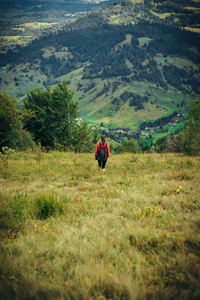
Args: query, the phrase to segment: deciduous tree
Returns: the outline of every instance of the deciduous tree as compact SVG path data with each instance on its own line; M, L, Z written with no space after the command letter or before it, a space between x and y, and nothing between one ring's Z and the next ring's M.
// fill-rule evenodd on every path
M22 120L27 115L23 114L23 112L18 110L17 104L17 100L16 98L12 99L7 93L0 93L0 149L3 147L7 146L13 149L21 150L25 150L28 148L32 148L36 145L35 144L30 133L26 130L25 131L24 126Z
M30 118L26 120L26 128L32 132L36 141L41 142L42 146L49 148L54 148L57 143L64 147L71 144L71 134L70 132L75 119L78 117L79 113L78 102L75 100L73 98L74 93L69 91L65 80L59 84L54 88L52 89L48 88L45 92L39 89L32 90L28 95L28 99L29 100L25 101L24 107L25 109L34 113Z
M141 151L141 150L137 141L132 138L133 139L129 140L125 139L121 147L122 152L138 153L142 152Z
M16 98L12 99L7 93L0 93L0 150L3 146L7 146L8 140L8 136L11 130L11 128L14 123L18 117L17 99Z

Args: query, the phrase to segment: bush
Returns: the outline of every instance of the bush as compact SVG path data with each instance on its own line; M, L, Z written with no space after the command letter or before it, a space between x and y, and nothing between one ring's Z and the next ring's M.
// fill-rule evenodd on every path
M23 127L22 121L18 120L11 126L11 130L8 136L8 146L13 149L19 150L21 151L26 150L31 148L32 149L36 147L36 145L31 134L26 130Z
M141 151L141 150L137 141L132 138L131 140L126 140L128 139L124 140L124 141L121 147L121 151L123 152L136 153L140 153Z
M181 134L177 135L174 133L172 134L167 136L166 141L165 148L165 152L170 152L177 153L181 152Z
M161 152L165 150L166 149L167 141L167 136L166 136L162 138L160 138L156 141L154 145L156 150L156 152Z
M54 215L58 213L63 213L63 204L62 199L52 192L46 192L48 193L43 193L37 196L33 202L34 208L34 215L39 219L44 219L50 216Z

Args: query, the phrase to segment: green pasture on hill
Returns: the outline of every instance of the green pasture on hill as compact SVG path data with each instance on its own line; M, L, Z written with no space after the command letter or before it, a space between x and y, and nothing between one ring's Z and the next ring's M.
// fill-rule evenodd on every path
M174 89L170 89L164 92L162 89L158 88L153 84L149 84L142 82L136 82L128 84L119 84L114 92L112 92L112 84L119 79L105 80L96 79L94 88L84 91L91 82L88 80L80 80L81 69L79 69L65 76L65 75L59 77L59 82L65 78L69 83L68 86L70 90L75 90L74 98L79 100L80 116L88 122L89 126L94 126L103 122L106 128L115 127L128 128L133 131L137 130L139 125L144 121L152 121L172 113L176 110L184 112L184 107L177 107L183 100L182 94ZM6 90L9 90L9 93L12 97L18 93L19 107L21 104L30 90L37 88L45 89L49 79L38 70L37 69L37 65L24 64L17 67L13 71L1 70L2 79L8 71L8 74L6 78L7 84ZM126 91L144 96L149 91L151 91L148 102L144 104L144 109L135 111L135 107L130 107L127 101L118 111L112 110L113 104L112 105L113 98L120 96L124 91ZM99 96L104 88L104 86L111 84L108 91ZM182 126L178 124L176 128L169 128L170 133L174 131ZM161 135L153 132L153 139L157 139ZM79 89L77 84L81 84L82 87ZM3 84L0 85L1 89L3 88Z
M200 187L199 183L200 157L190 157L179 154L127 154L115 155L111 153L107 163L105 172L98 168L94 153L76 154L69 152L53 152L45 153L37 149L32 152L15 152L11 150L5 150L5 154L0 157L0 299L7 299L119 299L123 300L172 299L200 299L200 269Z

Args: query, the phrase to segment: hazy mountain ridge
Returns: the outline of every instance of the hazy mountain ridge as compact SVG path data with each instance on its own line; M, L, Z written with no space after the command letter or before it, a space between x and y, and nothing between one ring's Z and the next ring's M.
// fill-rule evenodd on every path
M200 44L199 34L181 29L185 27L198 29L190 15L194 15L197 20L200 12L189 9L190 13L185 14L184 11L189 11L184 7L194 3L194 9L198 8L199 4L193 1L177 2L176 5L170 1L166 2L147 1L134 3L130 1L119 1L107 5L100 11L85 17L66 27L65 31L34 41L29 47L20 49L16 52L9 52L3 64L12 63L13 67L26 62L27 66L25 71L32 74L32 82L34 82L34 74L40 74L41 80L37 84L50 85L60 80L64 75L67 79L69 86L75 89L79 102L82 116L95 123L102 121L111 126L128 127L133 129L146 120L153 120L176 111L185 112L185 99L192 91L199 92L198 87L200 86L199 75L200 58L199 54ZM23 84L26 75L22 73L16 80L18 91Z
M73 22L83 15L100 8L104 3L108 3L115 0L97 1L99 2L94 1L76 0L72 1L72 0L53 1L51 0L32 0L26 1L22 0L18 1L12 0L0 1L0 17L1 37L28 36L32 40L41 36L41 33L49 33L50 29L55 32L57 29L61 29L64 24L71 22ZM2 52L2 47L1 45L0 50Z

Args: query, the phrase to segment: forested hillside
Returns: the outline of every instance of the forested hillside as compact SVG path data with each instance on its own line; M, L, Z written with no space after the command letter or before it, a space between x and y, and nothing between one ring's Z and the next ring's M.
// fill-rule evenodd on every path
M1 67L7 67L1 73L8 76L2 79L2 88L22 101L27 92L36 86L40 88L55 84L65 78L69 87L75 90L75 95L78 99L82 117L94 124L103 122L106 128L124 128L134 131L145 127L139 126L144 122L154 121L159 118L171 115L175 112L181 116L174 126L167 123L162 125L167 127L151 132L146 129L147 139L149 138L148 134L159 135L169 130L172 132L178 130L183 126L184 116L187 110L187 100L193 91L199 95L200 77L200 57L199 53L200 47L199 19L200 1L148 1L128 1L123 0L108 4L99 11L79 19L72 24L68 24L63 30L57 33L52 33L42 38L32 41L28 47L18 47L14 50L8 51L6 55L1 54Z

